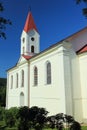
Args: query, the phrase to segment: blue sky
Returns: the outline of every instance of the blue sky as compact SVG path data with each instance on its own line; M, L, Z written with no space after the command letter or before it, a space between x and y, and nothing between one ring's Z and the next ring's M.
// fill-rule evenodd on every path
M30 5L31 7L31 11L36 25L40 35L40 45L41 51L56 43L61 40L70 35L78 31L87 26L87 20L82 14L82 8L86 6L82 3L80 5L76 5L75 0L12 0L2 0L5 9L4 12L0 14L5 17L10 19L12 22L12 26L7 26L6 32L7 38L6 40L0 38L0 61L1 59L0 68L0 77L6 77L6 70L7 70L12 67L16 64L20 56L20 38L22 31L24 27L25 22L29 9Z

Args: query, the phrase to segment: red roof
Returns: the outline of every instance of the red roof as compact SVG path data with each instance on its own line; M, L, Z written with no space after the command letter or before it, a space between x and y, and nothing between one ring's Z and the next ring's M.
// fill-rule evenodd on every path
M21 55L27 60L28 60L33 56L23 55L25 54Z
M86 45L81 48L81 49L76 52L78 53L82 53L87 52L87 43Z
M36 24L35 26L34 20L32 16L31 12L29 12L25 23L24 30L25 32L29 32L30 30L35 29L37 32Z

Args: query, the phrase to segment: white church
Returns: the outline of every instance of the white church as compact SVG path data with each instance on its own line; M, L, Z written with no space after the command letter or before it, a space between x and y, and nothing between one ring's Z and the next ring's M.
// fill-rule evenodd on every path
M25 24L21 37L21 46L20 57L16 65L8 70L7 73L7 82L6 103L6 108L8 109L12 107L29 106L29 107L36 106L46 108L46 110L50 112L49 114L52 115L59 113L69 114L73 116L77 120L83 122L87 120L87 27L68 37L53 45L45 50L41 52L40 51L40 34L39 34L33 19L32 14L33 13L29 12Z

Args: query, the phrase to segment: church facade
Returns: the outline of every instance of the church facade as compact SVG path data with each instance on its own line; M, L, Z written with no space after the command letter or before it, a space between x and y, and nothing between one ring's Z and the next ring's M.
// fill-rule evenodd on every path
M8 70L7 73L7 82L6 103L6 108L8 109L12 107L28 106L30 107L34 106L43 107L48 111L50 115L61 113L69 114L75 117L75 119L82 122L83 121L87 120L87 66L87 27L57 43L52 46L41 52L40 51L40 36L37 29L32 16L31 12L29 12L25 24L21 37L21 52L20 57L16 65Z

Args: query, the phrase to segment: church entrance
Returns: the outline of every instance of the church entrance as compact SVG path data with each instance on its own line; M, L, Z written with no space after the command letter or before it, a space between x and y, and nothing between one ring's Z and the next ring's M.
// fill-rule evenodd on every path
M24 106L24 93L22 91L20 94L20 106Z

